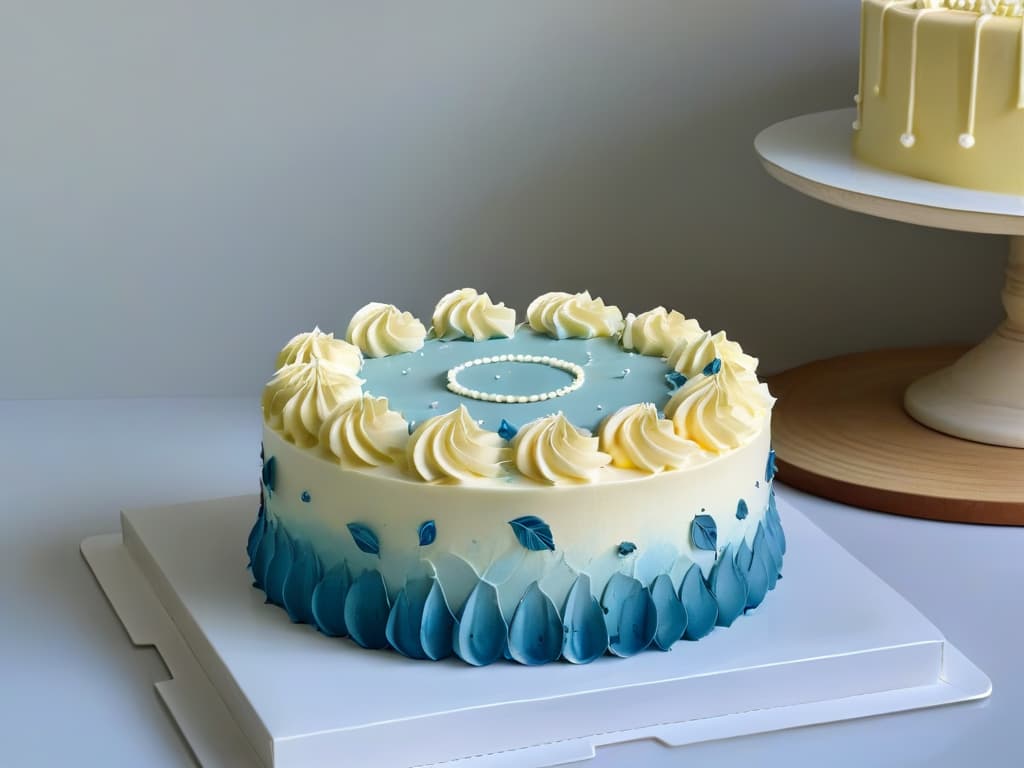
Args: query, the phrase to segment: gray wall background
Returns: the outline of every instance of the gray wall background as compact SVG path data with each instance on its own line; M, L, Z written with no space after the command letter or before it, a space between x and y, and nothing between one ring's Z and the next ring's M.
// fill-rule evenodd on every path
M539 291L589 289L629 311L664 303L697 317L707 328L727 328L769 371L852 350L981 338L1001 318L998 298L1006 246L1000 238L925 230L836 211L785 189L762 173L751 142L758 130L788 116L850 104L856 85L858 0L734 0L724 3L576 0L404 3L94 0L90 2L0 1L0 398L255 394L269 376L276 351L291 334L315 324L343 333L350 314L367 299L388 300L427 318L436 299L454 287L473 285L522 310Z

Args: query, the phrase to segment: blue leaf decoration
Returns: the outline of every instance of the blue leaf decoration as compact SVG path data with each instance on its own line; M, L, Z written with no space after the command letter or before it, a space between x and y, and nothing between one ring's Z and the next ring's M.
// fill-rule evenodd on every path
M713 628L717 619L718 605L708 589L698 565L692 564L686 574L680 588L679 597L686 611L688 620L684 635L684 639L697 640L707 635Z
M318 558L309 543L301 540L295 540L293 544L293 562L283 586L283 599L284 607L293 622L315 624L312 603L313 593L322 576L322 567Z
M514 519L509 522L520 544L527 549L532 551L555 550L551 528L540 518L532 515L528 515Z
M291 568L293 557L292 544L290 538L282 525L277 525L274 536L274 553L267 569L264 589L268 602L283 607L284 603L283 593L284 583Z
M518 428L513 425L503 418L496 433L505 440L510 441L515 437L518 432Z
M624 541L619 544L617 552L620 557L624 557L629 555L636 551L637 547L633 542L628 541Z
M274 492L276 481L276 458L272 456L265 460L262 469L262 482L269 492Z
M346 597L344 608L344 618L346 627L351 638L362 647L370 649L379 649L388 646L386 630L390 607L386 587L381 574L375 570L367 570L354 581Z
M776 461L776 453L774 449L770 449L767 460L765 472L765 482L771 482L777 472Z
M779 567L775 558L772 553L772 548L769 543L767 534L762 521L758 525L753 544L753 555L755 559L759 559L765 564L768 577L768 590L773 590L777 582L779 571Z
M311 500L311 496L308 490L303 490L300 496L301 501L308 504Z
M427 546L433 543L436 538L436 524L434 520L429 520L424 522L420 525L418 530L419 546Z
M743 540L737 553L737 563L744 572L748 588L746 604L746 609L756 608L763 600L768 590L768 571L764 561L755 551L749 548Z
M669 387L669 394L673 394L679 390L687 382L687 377L683 374L677 371L673 371L664 375Z
M252 560L252 573L254 586L265 590L267 572L274 556L277 524L270 520L266 519L262 535L256 547Z
M487 582L481 580L469 595L453 634L453 650L458 657L474 666L484 666L494 662L504 655L507 641L508 627L501 613L496 588Z
M521 664L528 665L538 665L554 661L560 657L563 637L562 623L557 610L549 598L539 587L537 582L533 582L522 597L509 624L508 647L511 658Z
M709 363L705 367L702 372L704 376L709 376L717 374L720 372L722 365L721 359L716 357Z
M389 613L386 628L386 637L390 645L396 650L409 658L418 659L428 658L423 648L420 636L424 608L432 585L432 579L424 577L407 581L403 589L399 591Z
M677 641L682 637L687 625L687 614L676 593L670 577L666 574L661 574L653 582L650 589L651 596L656 612L657 626L652 645L665 652Z
M331 637L343 637L348 635L344 617L345 601L351 585L351 581L346 562L342 562L330 569L313 590L311 610L315 625L324 634Z
M365 553L379 556L380 552L379 542L375 534L370 528L363 524L359 523L350 523L346 525L350 532L355 543L360 550Z
M432 660L438 660L450 656L453 651L453 633L455 620L440 582L433 578L431 587L424 604L420 630L420 643L426 657Z
M577 664L586 664L603 655L608 645L608 632L603 613L599 603L591 592L590 580L588 574L580 574L570 589L562 612L563 620L563 636L562 655L567 661Z
M739 520L744 520L748 517L749 511L747 503L742 497L738 502L736 512L736 518Z
M715 551L717 548L717 526L713 517L706 514L698 514L693 520L691 526L691 538L695 548L708 551Z
M615 573L608 582L602 595L601 604L608 630L609 642L609 651L620 657L629 657L643 650L651 644L657 629L657 613L649 592L638 580L620 573Z
M764 544L767 551L773 564L773 570L775 573L775 582L781 572L783 561L783 556L780 544L772 528L767 519L761 522L764 532ZM775 586L773 581L772 586Z
M733 554L731 545L728 545L711 571L709 588L718 605L718 615L716 621L717 626L729 627L746 608L748 590L744 574L739 567Z
M260 545L260 542L264 534L266 525L265 508L262 502L259 507L257 517L250 531L246 549L249 561L247 566L251 569L253 566L255 555Z

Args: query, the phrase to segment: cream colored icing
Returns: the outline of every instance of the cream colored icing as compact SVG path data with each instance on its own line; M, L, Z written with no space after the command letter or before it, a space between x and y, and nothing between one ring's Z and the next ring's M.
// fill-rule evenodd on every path
M325 452L335 457L344 468L374 467L393 462L403 455L408 436L408 426L401 414L390 410L387 398L377 398L365 393L361 398L343 404L330 414L321 427L319 441Z
M677 435L698 444L702 449L719 454L737 448L751 440L761 427L766 413L771 407L774 401L765 384L758 384L756 378L732 362L723 359L720 372L706 375L702 373L688 380L671 398L665 409L666 416L672 420Z
M599 432L600 449L611 456L613 466L653 473L684 467L699 462L704 456L698 444L676 435L672 421L660 418L653 403L640 403L621 408L602 422Z
M356 345L367 356L376 358L419 350L423 345L427 333L422 323L409 312L403 312L393 305L376 302L370 302L355 313L348 327L346 337L349 342Z
M355 375L361 370L363 358L359 348L340 339L335 339L333 333L323 333L317 326L312 331L294 336L278 354L276 369L297 362L308 363L314 358L331 363L343 371Z
M626 317L622 334L622 343L624 349L637 351L645 355L661 357L668 355L681 340L694 338L703 332L697 321L674 310L669 312L662 305L636 316L631 313Z
M477 342L500 337L510 338L515 333L516 313L514 309L505 307L504 303L494 304L487 293L480 294L473 288L464 288L446 294L437 304L432 317L434 335L440 339L470 338Z
M605 305L601 298L592 299L588 291L576 294L557 292L545 293L535 299L527 308L527 316L530 327L557 339L572 338L591 338L605 336L613 336L623 329L623 318L620 309L613 305Z
M282 367L265 387L262 400L264 419L267 425L281 433L286 439L303 447L314 447L318 443L321 427L330 414L341 404L360 397L363 380L329 363L324 363L318 358L314 358L309 362L297 362Z
M691 379L702 373L707 366L717 358L732 365L738 373L746 374L749 379L757 369L758 360L744 353L739 344L728 339L724 331L713 334L706 331L691 339L681 341L668 356L668 365L676 371Z
M410 469L418 478L428 482L466 482L480 477L493 478L503 473L502 464L508 461L509 452L504 440L495 433L482 429L473 419L464 405L455 410L430 419L418 425L406 444L406 455Z
M943 9L966 11L987 15L1014 16L1024 16L1024 0L916 0L915 7L919 9Z
M597 479L598 470L611 462L611 456L599 450L599 439L590 436L575 427L560 412L523 425L515 437L512 445L516 467L525 476L536 481L557 484L593 482Z

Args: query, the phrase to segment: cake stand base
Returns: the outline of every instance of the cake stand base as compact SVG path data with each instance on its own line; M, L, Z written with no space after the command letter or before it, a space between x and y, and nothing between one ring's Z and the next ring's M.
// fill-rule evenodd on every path
M922 349L877 351L840 357L808 364L768 378L771 389L779 399L773 415L773 440L782 481L808 492L855 506L902 515L948 521L1024 526L1024 455L1019 449L971 442L934 431L912 419L903 408L904 393L910 383L920 379L911 390L925 403L926 388L939 387L954 368L949 368L965 351L961 346Z

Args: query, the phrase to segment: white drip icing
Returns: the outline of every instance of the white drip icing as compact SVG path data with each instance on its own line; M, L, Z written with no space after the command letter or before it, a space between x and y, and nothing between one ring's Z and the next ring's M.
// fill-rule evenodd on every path
M911 43L908 106L906 130L900 137L900 143L906 148L912 148L916 142L914 132L914 120L916 93L917 56L919 25L927 14L939 9L924 9L920 11L913 21Z
M879 23L879 34L877 78L873 91L876 96L881 95L884 78L885 50L885 24L887 12L895 5L912 6L917 0L887 0L881 11Z
M864 78L865 66L865 57L863 56L866 34L867 12L867 4L862 0L860 25L860 49L862 53L859 64L858 79L858 90L854 97L857 113L856 118L852 126L853 130L858 131L862 128Z
M967 126L966 131L959 136L958 141L961 147L968 149L974 146L975 142L974 132L976 119L976 112L979 71L981 33L984 26L991 17L991 14L981 14L976 21L974 29L974 44L972 56L972 71L969 96Z

